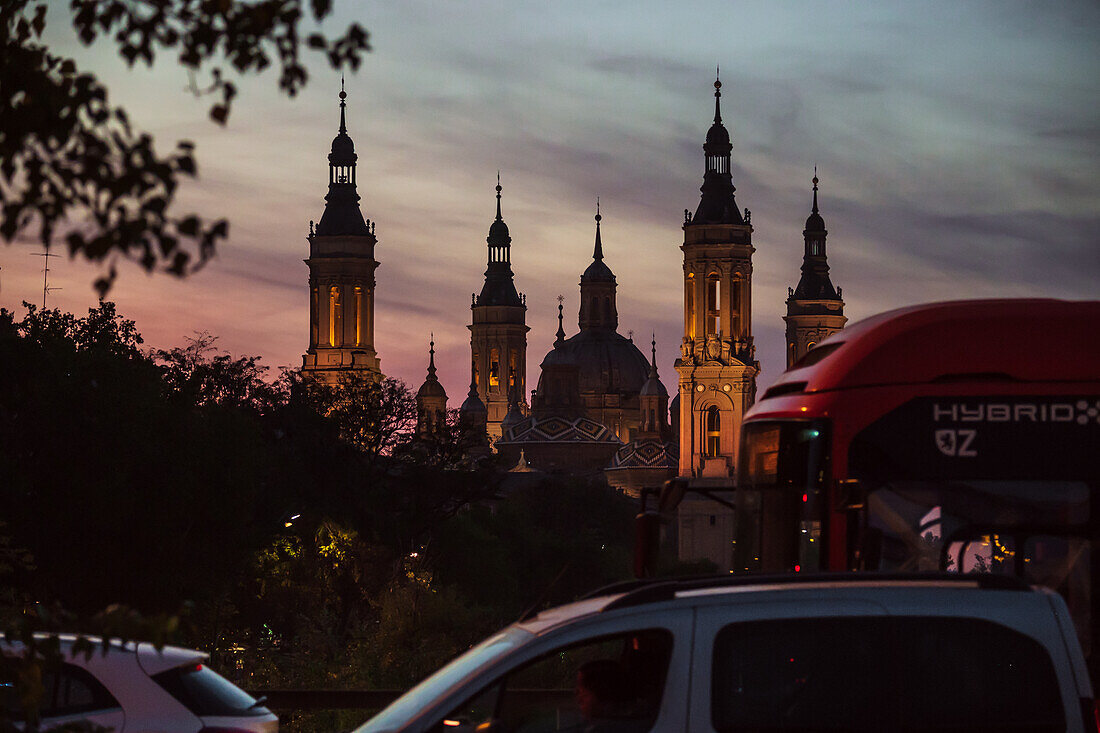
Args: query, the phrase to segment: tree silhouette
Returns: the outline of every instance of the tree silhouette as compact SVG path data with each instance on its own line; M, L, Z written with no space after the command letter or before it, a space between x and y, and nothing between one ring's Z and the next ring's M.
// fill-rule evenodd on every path
M159 270L182 276L202 266L229 232L226 220L173 211L179 180L197 175L192 143L181 140L170 154L157 153L151 135L134 129L124 109L110 105L107 88L92 74L80 71L73 60L53 53L43 39L48 19L45 0L5 0L0 6L0 190L0 237L10 243L19 235L36 236L47 246L63 236L70 254L108 265L107 272L94 283L102 298L116 277L115 262L120 256L138 262L147 270ZM333 68L357 68L369 46L367 32L354 23L338 38L315 33L302 37L299 26L305 18L321 21L331 13L331 0L296 0L70 0L72 23L82 43L113 43L126 63L151 65L158 54L173 53L190 75L209 74L209 87L195 90L217 95L209 115L218 124L226 124L237 89L222 71L225 64L238 74L258 73L274 63L279 67L279 87L293 97L309 80L300 56L304 46L323 55Z

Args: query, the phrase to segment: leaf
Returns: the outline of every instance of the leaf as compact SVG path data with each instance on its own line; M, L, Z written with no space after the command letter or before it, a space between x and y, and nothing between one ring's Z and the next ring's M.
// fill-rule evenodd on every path
M228 113L228 108L222 104L212 106L210 113L210 117L216 122L223 125L225 124Z
M196 216L189 216L180 222L177 227L178 231L183 235L192 237L197 235L199 230L200 224L199 218Z

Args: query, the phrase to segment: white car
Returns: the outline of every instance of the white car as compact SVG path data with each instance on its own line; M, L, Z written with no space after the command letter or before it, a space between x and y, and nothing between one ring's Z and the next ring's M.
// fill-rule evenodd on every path
M41 727L45 730L65 723L84 720L112 729L117 733L276 733L279 719L258 701L206 666L207 653L167 645L159 651L149 643L110 643L105 655L100 640L92 639L96 651L89 657L71 653L75 636L63 635L60 640L64 661L59 671L48 671L43 675L44 697L40 710ZM5 644L1 647L4 654L13 655L21 653L21 645Z
M1098 730L1091 683L1065 602L1057 594L1004 577L966 575L887 577L865 573L840 576L800 576L675 580L637 585L541 613L511 626L460 656L357 729L357 733L546 733L550 731L709 733L808 731L1078 732Z

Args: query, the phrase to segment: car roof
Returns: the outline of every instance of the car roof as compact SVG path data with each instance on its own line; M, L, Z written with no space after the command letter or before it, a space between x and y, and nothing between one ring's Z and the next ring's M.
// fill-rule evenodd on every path
M165 644L158 650L154 644L147 642L123 641L119 639L107 639L107 656L114 653L134 654L145 674L152 675L186 665L204 662L210 656L204 652ZM55 635L59 641L62 652L68 655L72 647L78 639L83 639L93 645L95 655L103 655L104 637L71 633L51 634L37 631L34 636L38 640L44 640ZM0 642L0 647L17 654L22 652L23 644L19 642Z
M748 594L768 594L811 589L818 593L846 593L853 589L867 590L882 589L921 589L929 592L978 591L1011 591L1033 593L1037 590L1016 577L990 574L923 573L895 574L861 572L857 573L817 573L770 575L728 575L675 578L657 578L620 583L600 589L576 602L548 609L519 622L516 626L537 635L580 619L618 610L656 604L681 603L686 606L693 605L703 599L736 594L742 600Z

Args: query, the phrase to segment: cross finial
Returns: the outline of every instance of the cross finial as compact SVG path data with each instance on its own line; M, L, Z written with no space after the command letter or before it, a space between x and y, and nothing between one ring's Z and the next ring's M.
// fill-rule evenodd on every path
M495 190L496 190L497 206L496 217L497 221L502 220L501 203L501 195L502 187L500 181L500 172L498 168L497 177L497 184Z

